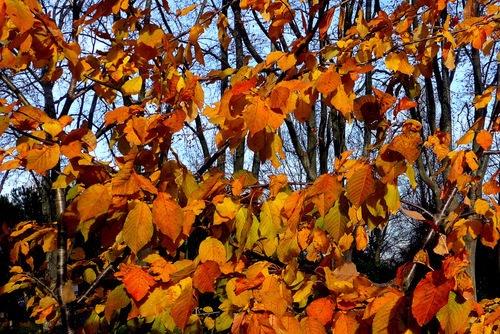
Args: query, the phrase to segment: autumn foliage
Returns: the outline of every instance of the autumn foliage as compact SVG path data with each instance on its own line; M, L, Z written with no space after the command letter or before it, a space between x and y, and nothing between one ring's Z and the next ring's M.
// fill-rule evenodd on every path
M28 311L35 322L87 334L128 326L158 333L181 331L185 332L282 333L385 333L420 332L421 328L448 333L477 333L499 329L500 309L495 301L476 302L473 281L467 271L470 261L466 236L493 248L499 240L498 172L484 178L477 170L500 131L499 89L495 84L469 100L471 108L488 108L488 117L478 116L458 141L441 128L424 138L423 123L407 112L418 106L416 90L411 85L434 76L438 57L450 72L456 67L458 50L467 48L488 57L498 39L500 28L499 1L468 1L462 14L450 17L445 10L456 2L444 0L403 2L390 13L380 11L367 21L363 9L354 14L355 22L338 41L329 37L334 29L343 29L346 12L340 1L315 0L305 13L301 2L247 0L230 2L218 9L198 3L171 13L167 0L142 10L138 1L104 0L89 6L74 0L70 34L63 34L49 11L36 1L6 0L0 2L0 65L3 84L13 91L11 97L0 100L0 131L4 138L16 138L0 150L1 170L27 170L49 178L56 199L57 221L44 225L31 220L3 230L2 243L9 246L11 265L9 282L0 288L0 294L25 291ZM172 149L173 138L201 115L218 128L212 147L234 151L242 144L277 169L284 160L282 130L286 122L306 123L319 104L348 124L356 124L377 134L369 147L335 153L328 172L292 188L286 174L257 176L243 169L230 174L215 167L215 159L207 158L202 168L191 171L183 161L183 153ZM435 158L441 183L437 193L442 206L426 218L417 206L405 206L403 211L409 218L429 224L432 245L416 253L414 260L400 267L394 281L374 285L345 255L355 249L362 251L368 244L371 230L382 228L402 209L401 192L414 191L418 185L414 167L422 154ZM297 21L305 34L292 40L288 50L270 51L259 61L247 57L244 66L202 72L209 55L200 40L205 36L218 39L222 49L229 49L234 32L224 10L235 5L244 13L251 11L266 22L269 40L276 41ZM18 75L32 71L46 87L66 81L66 103L56 110L34 103L17 88L9 86ZM100 129L72 116L72 101L83 101L78 108L86 109L93 101L83 99L88 91L107 104ZM361 78L378 68L390 73L391 81L384 91L374 87L366 94L357 88ZM162 21L163 13L192 20L188 30L173 33ZM217 101L209 101L207 92L226 79L228 86ZM418 281L412 281L416 264L433 269ZM441 264L431 267L428 257L438 254ZM87 38L98 40L91 50ZM482 195L471 199L471 189ZM483 15L477 15L476 6L481 6Z

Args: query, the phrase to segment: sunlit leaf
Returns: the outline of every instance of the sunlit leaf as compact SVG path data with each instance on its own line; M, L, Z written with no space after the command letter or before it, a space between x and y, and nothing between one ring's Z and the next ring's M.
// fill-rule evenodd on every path
M423 280L420 281L415 289L412 306L412 312L419 325L423 325L429 322L443 306L447 304L449 292L454 288L455 284L454 279L446 279L440 271L434 271L428 273Z
M372 167L369 165L364 165L356 171L347 183L347 197L355 206L359 207L368 197L375 189L375 183L374 178L372 172Z
M15 25L22 33L33 27L34 23L34 19L29 7L23 1L17 0L5 0L5 7L6 5L5 11L7 15L8 15Z
M121 90L124 96L133 95L138 94L140 91L142 87L142 83L143 81L141 76L137 76L129 80L122 85Z
M40 148L36 148L28 151L23 156L26 160L26 170L33 170L38 173L44 173L52 168L56 166L59 161L60 155L60 149L59 145L56 144L52 145L44 145Z
M77 207L80 214L81 221L84 221L88 219L97 217L108 212L109 207L111 203L111 196L107 188L100 184L95 184L90 187L84 191L82 195L79 196L78 201Z
M212 261L207 261L199 265L196 270L193 276L193 284L201 293L216 292L214 286L214 281L221 273L219 266L216 262Z
M209 237L201 242L199 249L199 254L201 262L212 261L217 262L220 266L226 262L226 251L221 241L212 237Z
M334 312L333 303L328 299L324 298L320 298L315 300L310 304L308 306L306 310L309 317L315 318L321 322L325 326L330 323L333 317Z
M168 236L169 236L174 242L181 233L184 220L184 216L182 208L166 193L160 192L157 197L153 203L153 221L155 225L159 228L161 232Z
M180 296L176 301L174 306L171 312L172 317L178 327L182 330L184 330L193 311L198 304L197 300L193 297L193 291L191 287L184 290Z
M493 139L491 133L483 129L477 134L476 139L477 143L485 150L487 150L492 144Z
M125 242L135 254L148 243L153 235L153 230L152 213L148 206L145 202L138 200L134 200L129 204L130 210L126 217L123 229L123 237Z

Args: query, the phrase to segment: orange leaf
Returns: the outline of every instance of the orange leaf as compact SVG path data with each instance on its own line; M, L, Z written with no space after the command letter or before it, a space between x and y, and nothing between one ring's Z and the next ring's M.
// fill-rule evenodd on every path
M492 145L492 141L493 139L491 133L483 129L477 134L476 139L477 143L485 150L486 150Z
M249 290L259 286L264 282L265 278L265 276L260 272L256 277L251 279L249 278L237 278L235 281L235 289L234 291L236 295L238 295L247 290Z
M173 273L177 272L179 270L170 262L168 262L163 258L156 260L151 264L150 270L152 274L158 274L158 276L154 276L156 280L161 280L161 281L166 283L170 281L170 274Z
M322 323L318 320L312 317L304 317L300 322L300 326L303 334L326 334L326 332L325 328Z
M368 236L366 231L364 227L362 226L358 226L358 227L356 230L356 249L359 251L363 251L366 247L368 243Z
M342 313L338 318L335 323L334 332L337 333L354 334L358 332L358 329L360 325L358 321L354 318L346 314Z
M214 261L221 265L226 262L226 250L224 246L221 241L212 237L208 237L208 238L202 241L199 247L199 254L201 262L203 263L207 261Z
M214 288L214 282L217 277L220 276L221 272L217 263L213 261L207 261L207 262L200 264L197 268L193 276L193 284L201 293L216 292Z
M292 53L290 54L286 54L282 57L278 59L277 64L279 68L283 71L286 71L293 67L296 64L297 60L296 55Z
M137 193L141 189L149 192L153 194L158 194L158 191L156 187L154 187L150 180L143 176L136 173L132 167L132 165L125 167L118 173L113 177L112 182L112 195L132 195Z
M122 265L120 265L124 267L117 275L123 276L122 282L123 282L127 291L132 297L135 301L139 301L143 299L148 293L151 287L156 284L156 282L153 277L146 272L143 268L137 265L131 264L128 266Z
M488 105L492 98L492 93L495 88L496 90L496 86L492 86L484 91L485 92L481 95L476 96L473 101L474 106L478 109L484 108Z
M245 120L252 136L256 133L264 129L268 123L269 118L270 114L270 110L264 100L258 96L256 96L251 100L250 104L248 104L243 113L243 117Z
M77 208L80 214L80 221L85 221L91 218L94 218L106 213L107 213L112 199L110 194L107 188L100 184L95 184L88 188L78 197Z
M296 107L294 111L294 115L297 120L302 123L303 123L308 120L311 114L312 110L311 106L302 99L300 97L296 102Z
M334 308L332 302L328 299L324 298L320 298L315 300L307 306L307 316L315 318L318 320L325 326L332 321L333 316L334 312Z
M5 0L5 4L6 6L5 11L14 24L20 31L22 33L34 27L34 20L33 15L30 11L30 8L26 5L24 1L16 0Z
M402 322L401 315L402 311L401 304L404 299L404 296L393 295L389 300L386 300L385 304L380 307L376 313L373 322L373 333L386 333L388 334L401 332L401 328L398 327L399 322Z
M379 105L381 109L380 111L382 115L383 114L390 108L391 108L396 101L396 98L391 95L392 94L385 93L373 87L372 88L372 89Z
M176 14L178 15L176 16L184 16L186 15L197 7L199 6L199 4L195 4L187 7L181 10L178 10Z
M398 116L397 115L400 111L407 110L418 106L418 103L408 100L408 98L406 96L402 98L396 107L394 111L394 117Z
M440 271L432 271L427 274L424 279L419 282L414 292L412 306L412 312L419 325L421 326L429 322L443 306L447 304L449 292L454 288L455 284L454 279L446 279Z
M197 300L193 297L193 291L192 286L184 290L176 301L171 313L172 318L173 318L176 325L183 331L184 331L190 316L198 304Z
M285 187L288 183L287 176L283 174L278 174L280 175L271 175L269 176L270 180L269 188L270 188L272 198L273 197L275 197L281 189Z
M231 89L231 92L235 95L239 95L245 92L254 87L257 82L257 77L253 77L246 81L239 81L235 83Z
M42 174L56 166L59 161L60 155L60 149L59 145L55 144L53 145L44 145L39 149L33 149L26 152L22 155L26 160L26 170L34 170L38 173Z
M481 242L486 246L493 248L497 245L498 241L500 238L499 232L498 232L497 228L489 223L485 223L483 227L481 234Z
M339 198L341 187L336 177L335 177L330 174L323 174L316 180L312 186L308 188L308 196L312 197L312 200L317 206L321 216L324 217L327 212L328 212L335 202Z
M327 95L337 89L341 83L341 79L339 74L335 71L333 69L334 67L332 66L318 78L316 85L316 89L322 94Z
M151 210L145 202L138 200L133 200L129 205L129 210L123 226L123 239L133 252L137 254L139 250L147 244L151 239L153 235L153 227Z
M473 130L469 130L457 141L457 145L466 145L470 143L474 138L475 133L474 132Z
M433 150L436 155L440 161L444 159L447 155L449 151L449 144L451 140L450 134L442 132L438 129L433 136L428 136L428 138L424 145L426 147L434 146Z
M371 165L364 165L355 172L351 177L347 183L347 190L346 197L350 200L352 204L358 207L367 199L370 194L374 192L375 188L375 181L372 173L372 169Z
M125 106L123 106L115 109L105 114L105 121L106 121L104 126L107 126L114 123L118 123L118 124L122 123L128 119L131 115L129 111L129 107Z
M184 220L184 216L182 208L179 205L170 195L164 192L160 192L156 198L153 203L153 220L155 224L160 230L164 234L171 238L174 242L181 233Z

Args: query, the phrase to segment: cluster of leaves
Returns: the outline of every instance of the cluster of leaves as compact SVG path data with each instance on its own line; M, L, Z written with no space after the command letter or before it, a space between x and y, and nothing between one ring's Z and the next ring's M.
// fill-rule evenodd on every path
M90 7L74 24L75 31L87 30L96 20L124 12L126 17L115 21L111 32L96 31L111 47L106 51L85 56L77 42L67 42L50 17L36 1L8 0L0 4L1 50L0 67L14 73L43 68L45 82L61 80L66 65L73 84L91 82L91 88L112 107L105 115L105 129L113 132L109 147L116 155L111 163L99 160L98 136L84 124L76 129L68 110L58 117L27 103L21 94L15 101L0 101L0 133L15 132L19 138L12 147L0 150L3 171L24 168L42 175L57 170L58 176L51 185L55 192L65 190L67 206L56 223L41 225L29 220L2 234L9 244L12 277L0 293L24 289L31 290L27 306L37 323L56 322L67 311L71 319L69 326L82 328L86 334L127 322L159 332L207 330L240 332L319 333L331 331L346 333L367 332L388 333L419 330L424 325L449 333L498 329L500 313L495 301L474 302L473 282L464 269L469 265L464 239L467 234L492 247L497 244L500 209L494 198L500 191L496 173L482 188L488 199L468 200L469 189L478 187L478 161L500 129L499 108L494 111L487 129L482 129L486 119L481 117L456 144L478 143L479 150L450 150L451 135L437 130L431 137L421 138L422 123L412 119L394 123L387 116L388 109L398 113L416 106L411 92L399 100L394 92L422 77L432 77L433 59L440 51L448 69L455 68L455 49L468 44L488 55L500 29L497 2L488 3L485 16L475 17L469 8L462 19L449 17L444 26L436 26L447 1L417 1L412 5L404 2L390 15L383 12L367 23L362 10L346 37L315 52L307 47L317 29L325 39L337 5L326 12L328 1L320 1L307 15L320 15L316 24L307 35L296 39L288 52L276 51L254 66L210 72L206 77L197 76L183 66L196 62L204 65L204 54L197 40L216 19L221 44L228 48L227 19L221 11L204 13L189 32L188 44L149 21L150 10L136 9L126 1L107 0ZM285 175L270 176L266 185L249 172L239 171L230 176L214 168L202 175L187 169L171 149L172 137L202 112L220 129L216 139L217 146L235 149L242 143L277 167L284 156L279 128L292 117L305 123L318 100L350 122L358 122L377 133L373 159L351 158L353 151L343 152L335 162L333 173L324 174L308 186L292 192ZM444 257L441 267L431 271L409 292L405 282L414 262L429 266L428 251L421 250L413 261L399 268L394 284L374 285L343 257L353 248L363 250L368 242L368 231L384 227L401 206L398 181L405 177L415 189L417 184L413 167L422 150L432 150L448 174L440 196L446 204L459 193L465 200L449 213L447 204L430 220L413 211L404 211L412 218L428 222L439 236L434 252ZM295 15L286 1L247 1L240 2L240 9L257 11L270 23L269 38L276 40ZM383 59L393 78L386 93L373 88L373 95L358 96L353 89L359 76L372 70L377 59ZM64 272L55 283L45 274L52 262L35 263L34 252L50 253L58 249L58 257L70 256ZM227 77L230 85L217 103L205 108L202 82L219 82ZM476 109L489 105L495 87L474 98ZM418 15L422 23L411 35L408 30ZM197 8L196 4L177 13L182 16ZM462 214L473 210L476 218L462 218ZM124 106L113 105L121 95ZM317 58L327 61L323 67Z

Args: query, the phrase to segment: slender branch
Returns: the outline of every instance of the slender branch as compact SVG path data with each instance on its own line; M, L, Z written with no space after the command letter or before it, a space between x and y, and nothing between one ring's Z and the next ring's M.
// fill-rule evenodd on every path
M229 147L230 143L228 139L219 149L216 153L209 158L198 170L194 175L195 177L200 178L208 169L218 158L220 156L224 153L227 147Z
M53 298L57 300L57 297L52 289L51 289L44 283L38 278L31 273L23 270L22 273L28 276L47 291ZM9 265L9 269L12 269L12 266Z
M111 272L115 270L115 266L112 262L109 266L104 269L86 291L76 300L76 304L80 304L84 302L90 295L99 284L100 284L101 280Z
M11 82L9 78L8 78L2 73L0 73L0 78L7 86L18 98L24 105L30 105L30 104L22 92Z
M20 130L11 125L8 128L22 135L36 140L48 145L53 145L57 143L51 140L43 139L26 132L22 130Z

